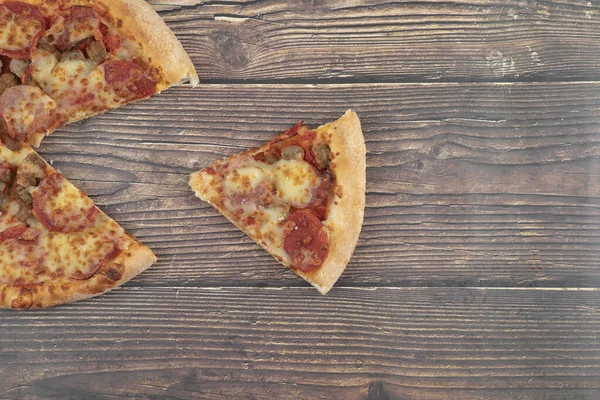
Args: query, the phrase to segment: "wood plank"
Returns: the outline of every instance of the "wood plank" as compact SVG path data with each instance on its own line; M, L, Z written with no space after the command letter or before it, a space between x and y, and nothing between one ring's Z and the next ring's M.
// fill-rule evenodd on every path
M307 288L271 289L261 288L217 289L170 288L138 288L126 287L99 298L44 311L20 312L0 310L0 398L105 398L117 395L141 398L272 399L338 398L351 399L482 399L597 398L600 394L600 350L597 339L600 334L600 291L584 291L450 288L336 289L326 298Z
M193 196L187 186L188 174L222 157L259 144L302 118L313 126L338 118L348 106L356 109L362 119L368 152L366 221L356 253L341 281L341 285L493 286L597 287L600 283L597 261L600 254L600 83L568 84L412 84L312 86L266 85L208 85L195 90L180 88L151 99L62 130L44 142L41 153L98 202L111 216L155 249L160 261L134 282L139 285L211 286L262 285L277 286L304 285L213 210Z
M335 82L483 81L597 79L600 75L600 4L585 0L549 1L526 0L510 0L501 2L475 1L432 2L428 1L400 2L383 0L275 1L238 1L150 0L151 4L159 11L190 53L202 80L217 83L248 80L287 83L304 81Z

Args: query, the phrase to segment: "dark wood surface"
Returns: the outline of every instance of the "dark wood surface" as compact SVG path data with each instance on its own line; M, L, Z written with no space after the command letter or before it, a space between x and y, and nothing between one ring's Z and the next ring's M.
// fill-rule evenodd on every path
M600 3L587 1L537 2L241 1L151 0L191 54L203 83L198 89L175 88L146 101L65 128L44 142L40 153L93 198L103 210L155 250L160 261L124 287L101 297L43 311L0 311L0 398L43 398L370 399L600 399ZM358 111L367 143L367 203L364 228L353 259L332 293L324 297L277 263L207 205L195 199L187 187L187 174L224 156L261 143L300 119L314 126L336 119L349 107Z

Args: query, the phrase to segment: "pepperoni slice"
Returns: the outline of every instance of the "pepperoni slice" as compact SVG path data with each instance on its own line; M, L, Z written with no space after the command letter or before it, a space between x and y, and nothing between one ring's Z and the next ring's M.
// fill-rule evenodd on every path
M99 29L100 25L100 18L97 12L93 8L82 6L73 6L63 11L54 21L48 32L48 34L56 48L62 52L78 46L80 44L85 42L94 36Z
M327 202L333 179L331 172L327 170L321 176L321 182L319 186L315 189L313 191L311 200L307 207L312 207L319 206Z
M13 58L20 59L28 59L31 51L36 45L46 28L46 19L36 7L22 2L14 1L5 3L0 6L0 54Z
M20 237L27 229L27 226L23 225L17 225L8 228L1 232L0 233L0 243L4 242L5 240L12 239L16 239Z
M321 183L317 188L313 190L312 197L310 202L304 210L312 214L321 221L326 218L327 208L327 202L329 198L329 195L333 180L333 176L329 170L326 170L321 176Z
M104 69L105 79L108 86L114 90L118 97L126 101L132 101L148 97L155 93L156 89L156 83L146 75L145 71L138 65L130 61L120 60L109 60L100 65Z
M114 54L115 50L119 47L121 43L121 39L118 35L114 35L110 33L108 27L104 24L100 24L100 30L102 37L102 41L106 50L110 53Z
M309 212L301 211L297 211L290 214L283 223L284 231L284 248L292 262L292 267L306 273L319 268L323 263L328 253L328 238L326 230L319 219Z
M33 213L42 225L50 231L64 233L71 233L80 231L89 226L94 224L98 213L93 204L82 192L71 187L67 187L67 182L61 174L55 173L45 178L33 193Z
M4 91L0 97L0 117L3 121L6 127L6 131L11 138L21 141L26 141L34 134L46 132L54 124L52 111L56 108L56 103L39 88L34 86L24 85L18 85L9 88Z
M0 61L2 64L1 74L3 74L11 72L10 70L10 66L11 58L7 56L1 55L0 56Z

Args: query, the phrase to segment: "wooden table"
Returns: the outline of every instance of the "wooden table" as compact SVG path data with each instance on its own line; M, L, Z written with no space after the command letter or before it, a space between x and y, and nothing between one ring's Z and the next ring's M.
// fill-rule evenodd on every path
M152 2L193 58L203 85L196 89L176 88L151 99L61 130L44 142L40 152L128 230L155 249L159 262L122 288L99 298L42 311L0 313L0 398L112 398L116 397L236 399L600 399L600 5L595 0L412 2L364 0L310 1L243 1L156 0ZM351 107L361 116L368 151L367 202L364 227L354 257L336 287L325 297L286 270L187 189L188 174L222 157L259 144L301 119L314 126L335 119Z

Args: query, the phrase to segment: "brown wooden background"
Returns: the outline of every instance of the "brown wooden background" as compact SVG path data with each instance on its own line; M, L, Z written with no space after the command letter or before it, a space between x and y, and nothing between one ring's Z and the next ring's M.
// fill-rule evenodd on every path
M42 311L0 313L0 398L62 398L348 399L599 399L600 387L600 3L593 1L412 1L340 0L249 1L151 0L193 58L203 85L196 89L177 88L144 102L65 128L44 142L40 152L121 224L152 247L160 259L155 266L119 290L91 300ZM335 119L352 106L360 115L367 144L368 180L365 224L355 255L336 287L326 298L279 265L208 206L195 199L186 184L189 173L222 157L261 143L301 118L314 126Z

